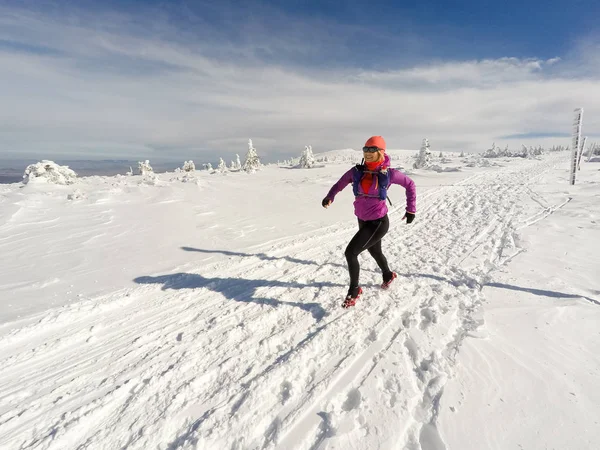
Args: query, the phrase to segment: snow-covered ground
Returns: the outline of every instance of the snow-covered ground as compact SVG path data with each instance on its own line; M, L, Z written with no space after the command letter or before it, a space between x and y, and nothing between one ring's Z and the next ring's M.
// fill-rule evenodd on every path
M583 163L576 186L567 185L569 152L549 154L533 161L519 158L484 160L447 155L448 161L433 163L457 171L408 170L418 187L417 218L410 226L401 221L405 193L397 185L391 189L390 231L384 239L385 254L400 276L389 291L380 291L381 276L368 254L361 256L364 295L354 309L339 308L349 282L343 252L356 229L350 187L325 211L320 200L350 164L346 150L320 167L304 169L270 166L255 174L161 174L155 179L139 177L86 177L71 185L0 185L0 448L19 449L123 448L282 449L419 449L596 448L600 438L600 281L600 163ZM410 169L412 152L392 151L393 165Z

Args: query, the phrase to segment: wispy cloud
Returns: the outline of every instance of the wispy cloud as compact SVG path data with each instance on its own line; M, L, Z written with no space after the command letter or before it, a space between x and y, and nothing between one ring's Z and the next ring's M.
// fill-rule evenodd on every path
M417 63L409 58L394 69L389 62L369 64L346 57L328 63L327 54L351 54L354 48L348 44L357 30L342 24L295 21L273 9L261 17L232 18L230 26L217 25L191 11L179 11L188 21L172 23L170 16L107 12L73 12L64 16L0 6L0 92L5 108L0 109L0 152L21 151L84 153L89 156L185 157L206 152L243 153L248 137L264 155L295 154L310 143L316 151L347 147L358 148L371 134L382 134L394 148L417 148L425 136L439 149L482 150L492 143L514 145L517 138L532 144L549 142L568 143L573 108L585 106L584 132L600 134L598 73L589 68L596 67L600 52L591 40L582 40L572 54L548 60L507 58L465 61L442 60ZM428 43L409 33L398 39L426 48ZM269 19L278 25L267 27Z

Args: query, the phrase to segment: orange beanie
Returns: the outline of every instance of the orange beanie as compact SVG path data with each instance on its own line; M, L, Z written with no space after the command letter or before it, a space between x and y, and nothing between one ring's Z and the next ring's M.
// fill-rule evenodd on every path
M377 147L382 150L385 151L386 149L386 145L385 141L382 136L371 136L366 142L364 146L365 147Z

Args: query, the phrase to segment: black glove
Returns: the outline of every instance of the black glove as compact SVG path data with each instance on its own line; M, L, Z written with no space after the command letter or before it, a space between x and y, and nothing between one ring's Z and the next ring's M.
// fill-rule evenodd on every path
M322 206L325 208L327 208L332 202L329 198L325 197L322 201Z
M403 219L403 220L406 219L407 223L408 224L412 223L415 217L415 214L407 211L404 216Z

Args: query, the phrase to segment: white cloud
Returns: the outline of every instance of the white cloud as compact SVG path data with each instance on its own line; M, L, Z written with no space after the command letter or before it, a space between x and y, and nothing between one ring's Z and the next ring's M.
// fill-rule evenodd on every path
M121 148L125 156L142 157L150 153L180 157L210 149L224 152L224 157L244 151L248 137L262 153L276 158L278 152L295 154L311 143L316 152L333 148L360 147L368 136L381 133L394 148L417 148L424 136L437 148L479 150L504 142L497 137L532 132L569 133L573 108L586 107L584 133L600 134L598 76L583 69L574 75L570 68L598 60L598 47L580 44L587 54L547 60L506 58L492 60L431 62L403 69L382 71L353 68L328 68L327 64L303 67L270 60L268 55L279 54L289 45L290 52L311 51L295 33L289 41L266 40L265 33L236 46L229 41L182 40L181 35L164 21L130 23L127 16L113 15L94 20L71 18L68 22L35 13L0 9L0 94L6 107L0 110L0 152L30 150L98 153L105 147L115 154ZM341 45L339 36L325 45ZM514 147L522 142L509 140Z

